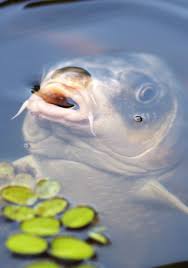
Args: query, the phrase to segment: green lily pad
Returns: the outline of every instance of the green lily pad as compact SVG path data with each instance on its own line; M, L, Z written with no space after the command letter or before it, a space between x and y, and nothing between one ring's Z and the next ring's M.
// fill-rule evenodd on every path
M93 242L95 242L101 245L107 245L111 242L110 241L104 234L95 232L94 231L90 231L88 234L89 241L90 240Z
M68 206L68 202L67 200L63 198L57 197L58 198L53 198L49 200L44 201L40 203L35 206L35 210L37 215L45 217L52 217L62 212Z
M1 195L4 200L20 205L32 205L36 200L37 199L36 196L30 188L23 186L16 185L14 186L8 186L2 189L1 191Z
M92 223L95 219L96 217L96 213L94 209L90 207L86 206L77 206L66 211L62 217L61 216L61 220L64 226L70 229L79 229L87 226Z
M75 237L69 236L61 236L52 240L50 249L49 254L55 257L68 261L77 261L86 260L91 258L95 255L95 251L93 247L84 241Z
M19 159L15 161L14 162L13 167L14 165L15 171L16 174L25 173L32 175L34 177L36 177L37 173L36 167L35 166L35 162L32 157L33 156L27 156L27 159L23 160L23 161Z
M86 263L84 264L79 265L75 267L72 268L99 268L98 264L97 266L94 264L90 263Z
M3 215L7 218L14 221L21 221L28 220L34 217L35 216L35 212L33 208L28 207L24 206L19 206L9 205L11 206L6 206L3 210Z
M27 187L32 188L35 186L35 182L36 182L35 178L31 175L27 173L20 173L16 175L12 181L12 184L15 185L19 185Z
M30 220L24 221L21 225L21 230L24 232L35 235L44 236L51 236L57 234L60 230L60 222L56 219L44 217L37 217L39 218L34 218Z
M12 178L14 175L14 168L12 164L7 162L0 162L0 178Z
M9 237L6 241L6 247L12 252L17 254L28 255L35 255L40 254L46 251L48 246L47 241L46 241L43 239L36 236L31 235L27 234L20 233L18 234L14 234L9 236Z
M35 261L37 262L32 262L32 263L27 265L25 268L61 268L63 267L54 262L50 261Z
M35 189L35 191L38 197L42 199L46 199L51 198L57 196L57 195L60 191L61 187L61 185L58 181L50 179L42 179L37 182Z

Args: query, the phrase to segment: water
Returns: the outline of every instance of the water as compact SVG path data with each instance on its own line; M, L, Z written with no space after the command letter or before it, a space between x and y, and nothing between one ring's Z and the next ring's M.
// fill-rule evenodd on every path
M9 120L15 113L22 102L30 96L31 87L39 81L42 73L50 67L66 58L79 56L92 55L110 54L123 51L130 52L142 52L151 53L159 56L167 62L175 72L178 78L186 88L188 86L187 73L188 56L187 52L188 6L187 1L138 1L97 1L75 1L54 5L28 5L32 1L8 5L0 4L0 58L1 92L0 106L1 134L0 146L1 150L0 159L14 160L27 154L21 131L23 119L23 115L13 121ZM128 257L123 249L115 259L117 240L121 240L121 235L113 237L114 241L111 248L102 250L102 256L100 260L106 267L114 267L114 259L118 268L122 268L126 266L130 268L139 267L147 268L165 263L184 260L188 258L186 251L187 245L187 217L178 213L169 216L172 222L170 226L163 226L162 231L161 239L156 239L155 235L151 238L152 244L146 239L142 246L142 239L136 247L136 241L130 239L131 233L126 233L128 242L125 246L125 252L130 247L130 253ZM11 257L2 246L2 260L8 267L23 265L22 260ZM159 218L153 226L167 224L171 221L161 220L159 212ZM130 261L137 258L137 266L131 266ZM1 237L5 240L5 234L1 231ZM166 234L164 241L162 238Z

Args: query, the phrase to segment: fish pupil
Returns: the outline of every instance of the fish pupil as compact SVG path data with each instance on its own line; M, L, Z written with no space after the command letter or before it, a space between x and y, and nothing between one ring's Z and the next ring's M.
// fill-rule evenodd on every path
M134 120L137 122L142 122L143 120L142 116L138 115L136 115L135 117L134 115Z

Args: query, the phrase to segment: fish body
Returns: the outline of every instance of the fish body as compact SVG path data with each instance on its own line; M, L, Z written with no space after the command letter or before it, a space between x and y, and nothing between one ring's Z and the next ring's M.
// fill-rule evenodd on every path
M131 54L121 53L111 56L94 56L75 59L61 63L47 72L42 79L39 90L33 93L24 108L28 109L23 126L24 139L29 145L29 150L37 166L39 173L62 181L63 189L62 194L76 203L82 204L86 203L94 206L101 216L101 222L108 227L112 241L112 246L103 250L101 259L107 267L130 268L148 268L168 262L178 261L186 257L187 242L185 238L188 230L188 210L185 197L188 190L185 173L186 169L186 153L187 114L186 107L187 99L186 92L165 63L157 57L149 54ZM58 92L58 97L53 94Z

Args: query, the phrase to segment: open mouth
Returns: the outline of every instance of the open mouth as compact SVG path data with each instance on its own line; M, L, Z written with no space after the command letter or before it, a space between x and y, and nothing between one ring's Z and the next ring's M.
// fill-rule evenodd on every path
M38 116L54 122L65 124L70 123L71 125L76 123L80 123L82 125L89 125L90 130L93 135L95 135L94 126L94 117L93 113L94 105L94 100L93 96L83 89L70 87L70 86L54 81L47 84L32 94L30 98L26 100L18 112L14 117L16 117L26 108L34 114Z

